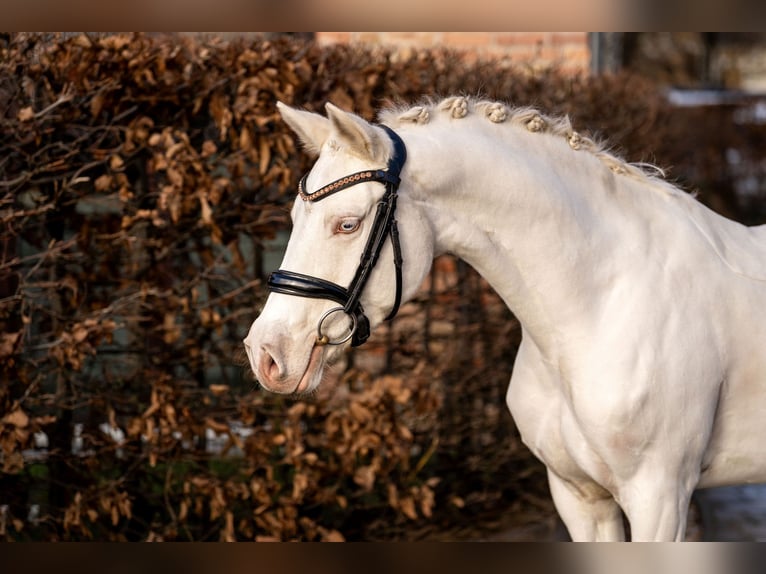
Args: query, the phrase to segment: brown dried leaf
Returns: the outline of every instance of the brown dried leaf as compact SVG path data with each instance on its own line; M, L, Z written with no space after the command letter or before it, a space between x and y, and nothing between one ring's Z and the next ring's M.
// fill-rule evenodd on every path
M210 384L208 388L212 394L216 396L220 396L230 391L230 386L226 384Z
M240 132L239 143L239 148L245 152L248 152L252 147L252 139L250 135L249 129L245 126Z
M28 439L30 434L28 430L17 427L14 431L14 436L16 440L19 444L25 444Z
M171 426L171 427L176 428L178 425L176 417L176 412L175 408L172 404L168 403L164 406L165 417Z
M29 423L29 417L24 411L17 407L17 408L8 414L3 417L2 422L19 428L26 428Z
M100 176L95 180L94 184L96 191L103 191L107 190L111 187L112 183L112 175L105 174Z
M362 487L367 492L371 491L375 483L376 473L374 468L371 464L357 469L354 474L354 482Z
M349 405L349 409L351 414L354 419L358 421L363 423L368 421L372 418L372 414L369 409L359 404L354 402Z
M186 520L188 514L189 506L189 502L185 499L181 501L178 516L178 520L182 522Z
M13 354L17 342L22 334L22 331L19 331L15 333L5 333L0 336L0 357L5 357L9 356Z
M160 407L160 404L158 398L157 390L153 389L150 396L150 405L147 409L142 416L145 418L149 417L155 413Z
M412 520L416 520L418 517L417 513L415 509L415 503L412 497L409 496L404 498L400 499L399 506L400 509L404 515Z
M22 455L20 451L15 451L8 454L6 454L3 461L2 471L9 474L15 474L21 471L24 467L24 460Z
M216 153L217 151L217 146L213 141L209 140L205 140L202 145L201 158L207 158Z
M128 519L132 519L132 503L127 492L122 492L118 501L118 506L122 515Z
M397 429L399 434L404 440L408 441L412 441L414 437L410 430L407 426L403 424L398 424Z
M387 485L387 493L388 503L392 508L397 509L399 508L399 501L398 490L395 484L390 481Z
M339 531L335 530L328 530L324 528L320 527L318 529L322 537L322 541L327 542L345 542L345 538Z
M406 404L410 399L412 395L412 391L408 388L404 388L399 391L393 395L396 402L400 404Z
M133 417L127 427L127 433L129 437L135 437L141 434L144 425L142 419L137 417Z
M234 531L234 517L232 511L226 511L225 516L225 526L221 533L220 540L226 542L236 542L236 537Z
M288 408L287 413L288 417L292 419L300 418L306 411L307 407L306 403L302 402L298 402Z
M205 426L211 429L217 433L229 433L229 427L227 424L216 421L210 417L205 417Z
M168 344L176 343L181 335L181 329L176 323L176 319L175 314L171 312L167 312L164 317L163 326L164 331L163 340Z
M213 223L212 216L212 210L208 201L206 197L200 193L199 196L199 200L201 208L201 218L204 224L209 226Z
M166 158L171 159L179 152L186 147L186 142L179 142L170 146L166 153Z
M112 155L110 159L110 168L115 171L121 171L124 167L124 160L118 155Z
M73 41L76 46L87 49L92 47L93 43L87 35L83 33L77 36Z
M174 188L181 189L183 186L184 179L182 174L177 169L173 168L168 168L167 173L168 178Z
M421 493L420 506L421 512L426 518L430 518L432 515L432 511L435 505L435 499L433 491L429 488L425 486L421 488L420 495Z
M75 325L75 326L72 332L72 337L76 343L80 343L88 337L89 331L83 324L79 323Z
M103 108L104 104L104 97L103 93L99 92L91 99L90 104L90 110L92 118L96 118L100 113Z
M47 425L52 424L57 420L56 416L50 415L46 415L44 416L36 417L32 419L32 423L39 427Z
M262 177L267 173L271 159L271 145L267 138L263 136L259 138L259 172Z
M300 501L309 484L308 477L305 473L301 472L297 472L294 477L293 482L292 499L296 501Z
M121 50L127 46L131 43L131 36L124 34L120 35L110 35L105 37L99 38L99 43L106 48L116 51Z
M34 112L32 107L25 107L20 110L17 115L17 119L22 122L27 122L34 118Z

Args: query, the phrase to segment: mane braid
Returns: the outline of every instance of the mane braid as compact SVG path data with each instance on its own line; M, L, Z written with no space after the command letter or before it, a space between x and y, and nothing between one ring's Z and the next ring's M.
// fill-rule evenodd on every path
M665 180L665 172L657 166L647 162L631 163L613 153L603 144L579 132L575 131L568 116L553 117L542 113L536 108L527 106L513 108L501 102L460 96L452 96L439 100L425 99L413 106L395 106L381 111L378 116L379 121L393 128L399 126L416 124L425 125L441 117L457 120L473 116L482 116L493 123L508 123L516 127L523 128L532 133L550 134L565 139L574 151L582 150L593 154L616 175L629 177L650 183L672 194L682 193L679 189Z

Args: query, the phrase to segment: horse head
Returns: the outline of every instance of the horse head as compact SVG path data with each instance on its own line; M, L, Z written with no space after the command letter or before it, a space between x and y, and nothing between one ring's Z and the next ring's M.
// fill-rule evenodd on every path
M432 232L421 209L409 196L407 178L401 179L406 157L406 147L398 135L386 127L369 123L360 117L326 104L327 117L289 107L280 103L278 108L284 120L296 133L308 152L319 156L311 170L301 181L298 195L291 212L293 229L280 269L269 277L270 294L261 314L253 324L244 342L252 370L263 387L276 393L301 394L317 389L327 365L337 361L348 346L362 344L375 326L394 315L401 301L412 297L430 268L433 257Z

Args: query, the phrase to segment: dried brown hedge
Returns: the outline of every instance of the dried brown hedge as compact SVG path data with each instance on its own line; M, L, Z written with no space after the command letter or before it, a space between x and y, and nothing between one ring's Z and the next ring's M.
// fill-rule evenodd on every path
M569 77L486 62L466 65L453 53L438 50L402 55L344 46L325 48L290 38L226 42L216 38L147 35L69 36L7 34L0 37L0 461L0 538L18 540L319 540L434 537L494 509L531 507L546 490L541 469L519 442L502 402L519 334L512 317L482 281L462 264L446 261L432 279L432 288L403 310L403 318L376 336L366 352L388 351L389 375L349 368L326 396L300 402L259 393L242 361L241 340L264 297L260 264L263 242L288 225L287 209L297 177L309 165L274 110L277 99L318 111L327 100L370 117L381 104L437 94L475 93L572 115L576 123L609 135L633 159L651 159L651 150L662 149L668 112L655 87L632 77Z

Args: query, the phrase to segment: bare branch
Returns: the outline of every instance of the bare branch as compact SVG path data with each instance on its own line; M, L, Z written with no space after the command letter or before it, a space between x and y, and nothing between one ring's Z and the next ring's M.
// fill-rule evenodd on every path
M45 108L34 114L34 118L38 119L44 116L57 107L63 104L70 102L74 96L74 92L70 84L66 84L60 96L51 104Z

